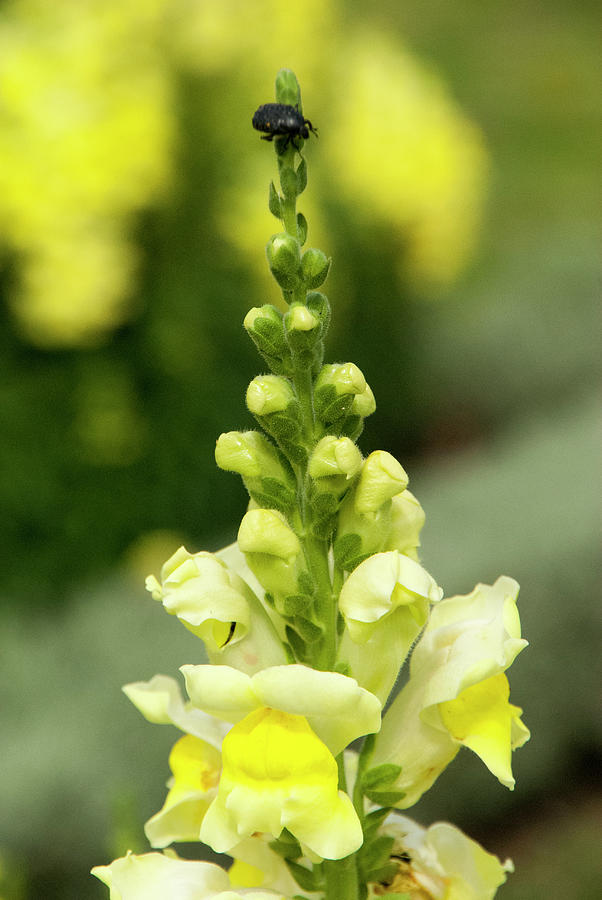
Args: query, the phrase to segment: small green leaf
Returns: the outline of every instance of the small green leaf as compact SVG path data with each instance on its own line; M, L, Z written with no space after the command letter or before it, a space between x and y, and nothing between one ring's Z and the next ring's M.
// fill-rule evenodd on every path
M299 241L301 246L305 244L307 237L308 228L308 224L306 219L302 213L297 213L297 224Z
M389 863L395 839L388 835L379 835L361 848L361 860L362 870L365 872L381 868Z
M279 606L283 615L290 617L294 617L307 612L312 603L312 598L305 594L287 595L279 605Z
M394 807L405 795L405 791L377 791L367 790L363 792L366 797L375 803L381 806Z
M320 872L310 870L297 863L287 860L286 863L291 874L301 888L313 892L317 892L322 885L323 879Z
M401 766L387 763L369 769L363 773L361 781L362 789L371 789L389 787L399 776L401 772Z
M302 157L299 165L296 171L297 181L297 195L300 195L305 189L307 185L307 165L305 160L306 159Z
M273 182L270 182L269 195L269 210L277 219L282 219L281 201Z
M300 615L294 617L294 627L305 643L314 643L320 639L324 631L324 627Z
M302 661L306 660L307 648L305 643L294 629L290 625L286 625L285 630L288 641L293 650L296 660Z

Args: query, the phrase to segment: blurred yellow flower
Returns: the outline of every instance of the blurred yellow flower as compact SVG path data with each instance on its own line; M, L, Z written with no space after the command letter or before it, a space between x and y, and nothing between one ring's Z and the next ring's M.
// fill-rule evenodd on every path
M401 264L408 266L417 286L448 283L458 274L473 249L479 223L486 171L486 156L480 132L451 99L441 79L413 56L400 42L377 31L369 33L365 29L347 38L345 53L338 58L352 61L341 70L329 128L324 134L325 152L333 159L332 177L338 180L338 188L369 219L390 226L399 243ZM402 246L406 244L409 258L401 257Z
M11 302L22 327L32 341L45 346L89 343L128 316L128 295L137 255L127 235L131 214L144 205L164 186L168 173L168 155L173 128L165 66L158 44L164 0L107 2L96 0L82 5L63 0L13 0L5 6L0 31L0 73L3 125L0 135L0 226L5 240L19 262L20 280Z

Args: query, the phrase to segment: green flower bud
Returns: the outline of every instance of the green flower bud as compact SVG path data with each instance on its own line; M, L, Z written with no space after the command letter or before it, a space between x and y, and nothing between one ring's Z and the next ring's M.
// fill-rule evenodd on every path
M295 402L296 398L289 383L285 378L275 375L262 375L254 378L249 385L246 396L247 407L254 416L265 416L269 414L286 410L290 403Z
M299 594L299 576L302 571L303 561L300 542L282 514L272 509L251 509L244 516L239 529L238 542L240 549L244 552L248 566L263 587L272 597L277 609L282 607L286 597Z
M283 290L292 290L298 282L300 273L300 251L299 242L289 234L285 233L273 235L266 247L266 253L270 269L274 277Z
M360 514L375 513L380 507L394 496L405 490L409 479L401 464L392 455L385 451L373 451L364 462L355 491L354 506L356 512Z
M276 510L260 509L254 509L248 511L242 519L238 534L238 544L244 554L265 554L287 560L299 555L301 551L301 546L297 536L288 524L285 517Z
M294 507L296 495L294 478L291 471L285 465L275 447L260 433L252 431L242 433L233 431L221 435L217 442L215 454L217 464L223 469L239 473L242 477L246 488L259 507L277 509L286 513Z
M334 364L323 366L316 380L314 401L315 405L315 412L318 419L327 426L333 423L342 424L350 412L355 394L362 394L367 386L363 375L358 367L351 363L345 364Z
M355 490L352 488L342 501L338 514L334 547L334 555L337 566L343 570L352 571L367 557L372 554L383 550L386 540L391 530L391 502L383 504L376 512L369 515L359 514L355 509Z
M310 248L303 255L301 259L301 268L303 277L306 284L309 288L315 288L320 286L325 281L328 274L331 263L331 259L327 257L320 249Z
M224 470L236 472L245 478L271 477L286 481L290 479L283 466L277 451L273 445L261 434L255 431L240 432L232 431L220 436L216 444L215 457L217 465Z
M323 330L321 320L302 303L294 302L284 317L285 335L295 366L304 368L313 369L319 358L321 361L322 345L321 338Z
M295 75L292 70L284 68L277 73L275 84L275 88L276 102L294 106L300 105L300 89Z
M344 476L346 480L350 479L359 471L362 464L362 456L356 445L348 438L339 438L329 435L319 441L309 459L308 470L309 474L313 479L337 476Z
M351 408L351 413L364 418L372 414L376 408L376 404L374 395L369 385L366 385L366 388L364 392L355 396Z
M337 396L346 395L356 395L361 394L365 391L367 384L362 372L354 363L346 363L344 364L330 364L323 367L316 381L316 391L330 385L334 386Z

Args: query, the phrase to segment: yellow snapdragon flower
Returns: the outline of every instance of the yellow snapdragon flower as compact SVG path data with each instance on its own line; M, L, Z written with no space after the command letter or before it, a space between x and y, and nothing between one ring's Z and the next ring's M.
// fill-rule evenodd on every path
M384 719L381 732L376 739L372 764L392 763L403 767L394 787L406 793L397 806L406 808L414 804L433 783L463 745L471 748L502 783L512 790L514 783L511 768L511 751L528 741L529 732L520 719L521 710L508 702L509 687L504 672L527 643L520 635L520 622L516 605L519 586L512 578L500 577L493 586L478 584L471 594L445 599L432 608L428 624L411 657L409 680L392 703Z

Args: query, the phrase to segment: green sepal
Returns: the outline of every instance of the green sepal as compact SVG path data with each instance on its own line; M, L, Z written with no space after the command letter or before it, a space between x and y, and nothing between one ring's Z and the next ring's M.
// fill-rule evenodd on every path
M303 570L299 573L298 579L298 583L300 592L309 595L313 595L314 591L314 583L310 574L307 571Z
M348 414L353 402L353 394L337 394L336 388L331 383L320 388L315 392L314 401L314 405L316 417L326 424L337 422L337 420L342 419Z
M372 811L365 816L363 823L363 832L365 837L365 841L368 842L381 826L384 820L392 809L384 807Z
M388 787L394 783L401 773L401 766L389 763L385 763L367 770L362 774L361 781L361 785L364 792L368 789L378 789L384 787Z
M355 442L361 434L364 426L363 420L360 416L354 415L350 415L345 417L343 421L338 424L338 435L348 437Z
M381 870L390 866L390 859L395 840L392 836L386 835L378 835L368 842L364 842L359 854L361 867L365 880L369 882L373 881L380 880ZM393 873L397 867L393 866Z
M290 644L284 642L283 645L287 660L287 664L294 664L296 661L296 659Z
M320 890L323 885L323 876L319 869L320 868L311 870L291 860L287 859L286 864L292 876L302 889L312 892L316 892Z
M269 198L268 203L270 212L277 218L281 220L283 218L281 206L281 199L272 180L269 189Z
M297 185L297 195L300 195L305 189L307 185L307 167L306 162L303 156L296 171Z
M322 636L324 632L324 626L299 615L294 617L293 624L295 629L305 643L312 644L319 640Z
M269 413L268 415L255 417L262 427L274 437L276 441L282 444L300 443L300 406L297 401L293 401L282 411Z
M283 194L286 199L291 200L295 198L297 194L298 183L297 176L294 170L288 166L282 165L280 172L280 181Z
M365 796L373 802L381 806L395 807L399 800L400 800L405 796L406 792L402 791L393 791L365 790L363 792Z
M307 648L305 643L292 626L287 624L285 627L285 631L287 639L293 651L295 657L295 661L305 661L307 652Z
M268 509L276 509L285 514L290 513L296 502L296 497L295 492L282 482L275 478L266 477L255 479L245 479L245 485L252 499L261 507Z
M352 677L352 671L350 666L348 662L340 661L335 664L333 671L336 673L344 675L348 677Z
M327 278L331 264L331 259L326 256L322 251L316 248L308 248L301 258L301 269L303 278L308 288L316 288L322 285Z
M321 320L322 324L322 335L325 335L330 323L331 315L331 308L327 296L321 292L317 291L311 291L306 294L305 304L309 310Z
M305 464L307 457L307 450L303 445L292 441L281 440L279 443L283 451L287 456L291 463L299 465Z
M299 212L297 215L297 220L298 238L301 246L303 246L307 240L308 226L307 220L303 214Z
M305 594L299 594L289 595L278 600L276 606L281 615L292 618L302 615L308 611L312 604L312 597Z
M359 534L353 533L349 533L336 538L334 545L334 556L336 565L341 569L345 571L351 572L365 559L370 555L362 551L362 540Z
M311 525L313 533L317 536L326 539L330 537L336 524L335 518L339 505L339 499L335 494L326 492L322 493L315 492L310 498L310 504L312 511L312 521Z
M296 77L293 71L287 68L283 68L278 71L275 81L275 90L276 102L298 107L301 112L301 101L300 88Z
M345 620L341 612L339 610L337 617L336 630L337 628L337 634L340 639L345 631L346 624Z
M269 843L270 848L281 857L288 860L301 858L302 854L301 848L296 838L285 828L281 833L278 838Z

